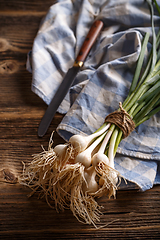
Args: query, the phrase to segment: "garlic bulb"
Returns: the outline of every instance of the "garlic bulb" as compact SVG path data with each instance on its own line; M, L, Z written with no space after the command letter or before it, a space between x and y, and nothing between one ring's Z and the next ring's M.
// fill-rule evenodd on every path
M98 189L99 188L97 183L95 179L96 175L96 172L93 166L89 167L89 168L85 170L84 175L86 181L83 184L83 191L89 193L95 193Z

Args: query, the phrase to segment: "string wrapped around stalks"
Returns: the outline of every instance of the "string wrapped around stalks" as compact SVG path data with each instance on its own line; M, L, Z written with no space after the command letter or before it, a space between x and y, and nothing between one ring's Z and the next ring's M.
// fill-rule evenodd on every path
M160 111L160 52L159 48L160 38L160 30L156 36L154 31L153 14L153 6L149 0L147 0L151 10L153 38L152 40L153 44L144 73L141 72L145 51L149 38L149 33L146 33L143 42L140 55L137 63L137 67L131 84L129 93L126 99L123 103L119 103L119 109L113 113L108 115L103 125L94 133L88 136L75 135L71 137L68 143L58 145L53 148L52 135L47 152L44 148L42 153L33 156L33 160L23 171L22 175L18 178L20 183L30 187L33 193L38 191L41 197L45 197L51 207L53 200L57 210L63 210L69 207L78 220L96 226L95 223L100 220L100 207L96 201L96 197L107 196L116 198L116 192L121 181L122 175L114 168L114 158L118 147L123 138L127 137L133 130L143 122L149 119L155 114Z

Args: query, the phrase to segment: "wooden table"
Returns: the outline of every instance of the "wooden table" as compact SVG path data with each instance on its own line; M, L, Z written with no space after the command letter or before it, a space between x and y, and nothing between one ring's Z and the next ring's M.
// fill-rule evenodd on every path
M101 225L106 225L105 227L97 230L92 226L85 225L78 222L72 214L70 210L58 213L49 207L43 199L38 200L36 195L30 198L26 197L31 191L26 187L24 187L17 183L17 177L22 171L22 162L29 163L32 159L31 155L41 151L41 144L47 149L49 139L52 131L56 129L63 116L57 113L46 135L42 138L37 138L37 128L46 108L46 104L31 91L31 75L26 69L26 59L28 51L32 48L32 44L42 18L54 1L50 0L45 1L41 0L0 0L0 239L94 239L160 239L160 186L156 186L152 189L145 192L140 192L136 190L124 191L118 191L116 200L112 199L102 198L98 202L104 206ZM63 141L56 133L54 137L55 145Z

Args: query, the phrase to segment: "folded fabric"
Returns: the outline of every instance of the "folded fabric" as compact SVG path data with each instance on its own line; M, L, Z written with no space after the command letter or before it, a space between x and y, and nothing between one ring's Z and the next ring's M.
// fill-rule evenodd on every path
M28 54L27 69L32 72L33 77L32 84L32 90L48 104L49 104L56 91L67 71L71 67L90 28L95 19L103 19L105 26L87 58L83 67L77 76L72 87L63 101L58 110L59 113L65 114L64 118L57 128L57 131L67 142L72 134L90 134L100 127L108 114L118 109L119 102L123 102L127 95L133 76L136 64L141 48L141 41L146 31L150 33L150 41L146 50L146 57L151 47L152 35L150 12L147 1L141 0L122 0L118 1L112 0L108 1L100 0L60 0L51 7L42 22L33 44L33 50ZM155 184L160 184L160 168L159 164L160 158L160 112L149 120L142 124L125 139L121 142L118 149L118 153L115 158L115 168L129 181L136 184L143 190L149 189ZM160 19L155 10L154 20L156 24L160 23ZM124 187L129 187L129 184Z

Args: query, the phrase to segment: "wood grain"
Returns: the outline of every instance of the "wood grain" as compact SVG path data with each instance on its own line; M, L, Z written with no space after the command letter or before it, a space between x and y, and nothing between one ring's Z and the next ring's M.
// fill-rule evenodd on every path
M16 12L22 11L20 12L23 13L27 11L31 11L32 13L37 12L37 13L41 12L48 11L49 7L52 6L53 3L57 1L53 0L48 0L44 2L43 0L13 0L7 0L7 3L6 0L1 0L0 3L0 11L5 12L3 11Z
M54 1L49 0L45 1L39 0L0 0L0 100L0 239L46 239L148 239L160 239L160 186L156 186L152 189L145 192L140 192L136 190L122 191L117 191L117 199L109 199L104 198L98 199L99 203L104 207L102 210L101 223L96 224L98 227L103 226L103 228L96 229L92 226L82 224L77 221L69 209L63 212L58 213L47 205L44 199L38 199L37 194L28 199L29 189L18 184L17 178L22 171L22 162L29 163L32 159L32 154L39 153L42 145L47 149L50 136L60 122L63 116L59 114L56 115L46 135L42 138L37 138L37 132L38 126L46 108L45 103L34 94L31 90L32 75L26 69L26 60L28 51L30 51L40 23L47 11ZM64 141L55 132L54 141L55 145Z

